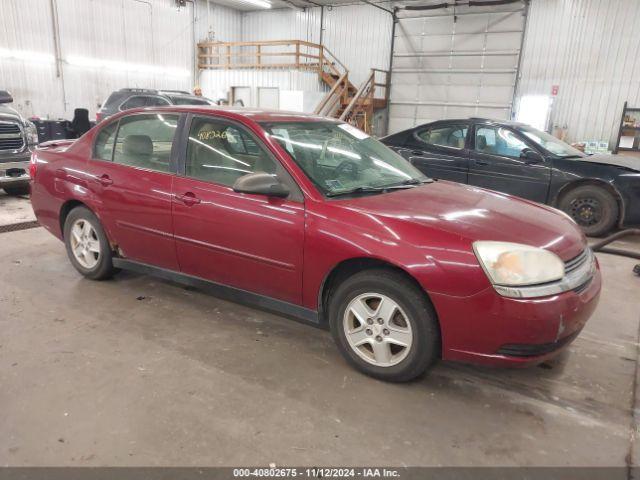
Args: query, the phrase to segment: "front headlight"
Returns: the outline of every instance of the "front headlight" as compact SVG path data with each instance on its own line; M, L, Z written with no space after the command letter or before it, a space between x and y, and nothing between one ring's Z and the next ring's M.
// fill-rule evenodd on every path
M555 254L547 250L522 244L491 241L478 241L473 244L475 253L480 263L493 285L514 287L541 284L561 280L565 274L563 261Z
M38 143L38 134L36 126L32 122L28 121L26 123L25 129L25 133L27 140L28 145L30 146L37 145Z

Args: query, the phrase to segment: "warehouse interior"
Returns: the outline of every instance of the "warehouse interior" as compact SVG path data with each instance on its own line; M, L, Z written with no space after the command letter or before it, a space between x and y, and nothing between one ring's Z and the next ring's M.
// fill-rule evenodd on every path
M353 85L360 86L374 68L391 72L389 126L382 135L437 119L473 116L507 119L518 118L519 104L551 103L545 110L519 114L533 116L539 127L557 129L570 142L608 142L613 146L625 100L630 105L640 104L636 55L638 40L630 33L640 7L635 2L557 1L518 2L497 7L462 7L421 11L402 9L417 3L368 5L362 2L317 2L319 6L301 1L274 3L268 10L240 0L186 2L180 8L172 1L163 2L130 0L123 2L26 0L6 2L2 32L3 83L11 86L17 108L27 117L72 119L74 108L88 108L92 119L107 95L122 87L190 90L200 84L205 95L214 99L230 96L232 87L250 87L249 106L260 106L258 88L278 88L282 91L317 92L327 88L312 77L308 79L291 69L243 69L203 70L197 67L197 43L299 40L325 46L347 68ZM266 57L265 61L288 61L289 57ZM298 109L292 94L282 99ZM395 29L391 12L397 7ZM284 46L273 50L293 52ZM234 57L233 64L245 59Z
M0 373L0 464L11 474L37 475L23 467L264 467L318 467L389 467L408 479L449 473L444 467L555 467L537 472L550 478L567 467L594 467L595 478L631 478L640 461L637 409L640 321L640 41L640 1L625 0L2 0L0 23ZM206 115L204 108L249 118L318 118L345 123L356 139L377 139L437 184L459 182L454 175L464 152L464 181L472 191L494 199L498 216L491 219L515 238L519 217L530 219L533 233L576 227L602 275L602 288L589 319L561 349L563 313L543 310L561 322L553 342L559 351L526 368L505 368L490 361L499 354L482 353L484 364L470 364L460 348L458 357L444 355L423 375L407 383L390 383L361 373L341 357L329 332L293 321L266 301L247 303L207 290L192 273L187 280L126 268L127 253L107 239L126 267L109 280L92 282L74 270L63 245L67 210L46 206L45 194L61 198L61 183L74 175L58 169L51 184L41 183L55 153L77 162L103 127L151 97L160 103L145 103L168 126L181 132L182 120L171 126L160 114ZM462 211L446 213L433 205L462 202L464 192L417 205L358 203L361 187L348 207L353 215L331 217L329 209L305 216L306 227L324 215L357 232L360 215L380 224L393 256L408 255L392 222L416 218L456 239L448 245L441 237L418 234L407 242L433 241L419 261L428 262L442 250L454 251L465 234L478 241L513 242L491 224L484 199ZM541 169L550 159L542 198L524 191L540 180L539 173L512 179L512 170L492 172L504 183L472 181L475 169L497 152L501 135L514 130L521 144L541 140L535 159L523 151L509 161ZM459 144L438 144L433 133L452 126L464 126ZM310 240L308 245L318 241L317 254L304 256L304 268L336 250L333 240ZM152 218L144 196L125 193L126 207ZM526 469L473 471L488 478L526 478ZM1 129L14 120L22 125L24 141L4 147L14 131ZM301 305L321 318L324 298L313 292L319 306ZM516 317L534 331L537 312ZM291 155L296 142L288 137L277 155ZM546 203L538 221L523 210ZM555 295L529 300L542 311ZM269 243L269 239L257 225L253 244ZM600 189L591 198L570 196L581 189ZM482 128L496 130L493 152L488 134L479 135ZM564 231L542 249L572 237ZM494 314L498 304L485 302L482 308ZM557 212L557 227L542 217ZM513 196L527 202L501 206ZM270 198L271 211L287 209ZM451 284L474 283L463 275ZM434 311L444 320L433 291ZM217 479L238 476L224 469ZM308 285L306 273L300 275L301 290ZM267 282L277 291L281 276ZM212 232L227 225L214 219ZM311 203L302 184L303 206ZM347 174L357 176L357 167L346 166ZM373 265L387 259L371 254ZM235 203L223 211L243 211ZM267 139L279 134L265 128ZM253 131L253 142L265 139Z

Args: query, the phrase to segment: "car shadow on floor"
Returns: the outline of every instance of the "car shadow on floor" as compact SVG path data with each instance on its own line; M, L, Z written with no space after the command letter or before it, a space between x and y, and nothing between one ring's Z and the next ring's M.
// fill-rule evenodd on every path
M116 277L117 282L126 285L137 284L146 286L133 288L141 300L162 296L163 302L181 311L187 293L188 306L196 311L187 318L180 318L182 328L185 321L192 322L180 335L182 341L176 342L172 339L163 343L163 335L153 334L154 340L177 348L184 354L234 375L239 375L250 381L271 384L271 388L280 388L272 383L275 379L258 373L253 362L270 365L276 370L286 363L291 382L303 379L312 383L314 378L334 375L334 384L341 384L346 377L353 384L371 389L422 390L463 397L473 396L477 398L511 397L523 402L540 402L560 408L590 414L597 403L599 411L619 409L603 399L598 399L586 394L585 379L576 378L566 370L574 362L578 361L572 345L552 359L534 367L509 369L470 365L440 361L420 379L407 384L393 384L377 381L355 371L342 359L328 332L293 322L279 315L222 300L193 288L123 270ZM216 322L213 330L226 332L233 336L233 346L244 348L247 353L246 359L240 362L236 355L232 361L219 352L206 346L212 339L202 320ZM175 328L164 332L175 336ZM569 378L573 384L568 388L564 388Z

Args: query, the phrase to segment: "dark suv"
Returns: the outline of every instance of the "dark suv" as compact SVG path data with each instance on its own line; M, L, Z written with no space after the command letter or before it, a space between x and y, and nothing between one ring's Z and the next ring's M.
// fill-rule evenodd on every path
M172 105L214 105L217 103L207 98L191 95L189 92L177 90L161 90L130 88L124 88L110 94L109 96L96 116L98 122L120 111L136 108L145 107L152 107Z

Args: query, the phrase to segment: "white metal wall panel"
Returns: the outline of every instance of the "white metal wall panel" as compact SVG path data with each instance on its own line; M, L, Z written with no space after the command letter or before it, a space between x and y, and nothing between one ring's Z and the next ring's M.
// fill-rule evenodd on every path
M437 119L481 116L506 119L510 117L518 61L524 26L523 6L517 4L512 7L490 8L458 8L456 18L452 14L428 12L424 15L403 13L396 29L393 61L389 129L391 133Z
M35 53L44 57L39 60L33 60L27 61L0 56L0 87L11 91L14 96L15 102L13 106L28 116L38 113L42 104L47 103L47 98L61 96L61 90L56 83L55 68L53 61L54 47L49 2L42 0L3 0L0 18L0 48L4 51Z
M302 40L318 44L320 31L320 8L312 8L304 10L284 9L247 12L243 13L243 22L242 27L243 41ZM291 62L293 57L273 56L264 56L261 62L274 64ZM294 52L293 47L275 46L262 47L262 53L270 53L287 51ZM301 53L316 54L317 50L311 51L306 47L301 47ZM255 47L246 47L245 52L255 52Z
M531 4L522 62L521 75L517 93L519 99L524 95L551 95L552 85L559 85L559 92L553 103L551 115L553 124L567 129L567 141L596 140L615 142L624 100L633 106L640 106L640 37L637 33L637 26L640 21L640 2L633 0L535 0Z
M324 12L322 42L349 70L352 82L358 86L369 74L371 68L388 69L390 55L392 22L390 14L369 5L350 5L326 8ZM294 39L320 43L320 22L321 12L320 8L309 8L304 11L289 9L247 12L243 16L243 41L264 40L285 40ZM380 4L387 8L389 4Z
M245 12L242 16L242 31L243 41L284 40L301 40L318 43L320 31L320 8L309 8L304 11L295 9L285 9Z
M33 115L69 118L77 107L87 107L93 117L99 105L111 91L124 87L170 88L189 89L193 86L192 70L193 54L193 13L191 5L178 11L173 0L56 0L59 23L59 39L61 51L61 76L57 77L54 61L46 63L21 60L0 55L0 85L14 92L17 107L26 115ZM52 57L54 53L52 20L49 0L2 0L3 13L0 17L0 50L7 51L27 50ZM139 72L93 67L70 62L73 57L94 60L103 60L155 67L166 70Z
M325 9L323 44L349 69L349 79L357 86L369 76L371 67L385 70L389 68L391 45L392 19L390 14L370 5L352 5L336 7L330 10ZM388 4L380 4L386 8L390 8Z
M389 64L392 20L390 14L367 5L325 8L322 42L350 70L350 79L357 85L367 77L371 68L387 69ZM310 8L305 10L285 9L246 12L242 14L241 39L245 41L280 40L301 40L317 43L321 42L321 8ZM278 87L283 91L323 92L326 88L314 73L283 70L255 70L204 70L200 75L200 82L205 94L217 98L226 97L231 86ZM262 63L282 63L283 57L263 57ZM262 52L282 51L284 46L262 47Z
M238 10L221 5L205 0L198 0L197 8L196 35L198 41L210 41L233 42L242 40L242 13Z
M200 83L203 90L213 99L226 98L232 87L237 86L242 87L246 86L253 88L253 98L257 98L257 88L264 87L276 87L283 91L323 92L327 89L319 83L317 73L292 70L267 69L263 70L237 69L228 70L206 70L201 72ZM258 106L256 104L245 106Z

